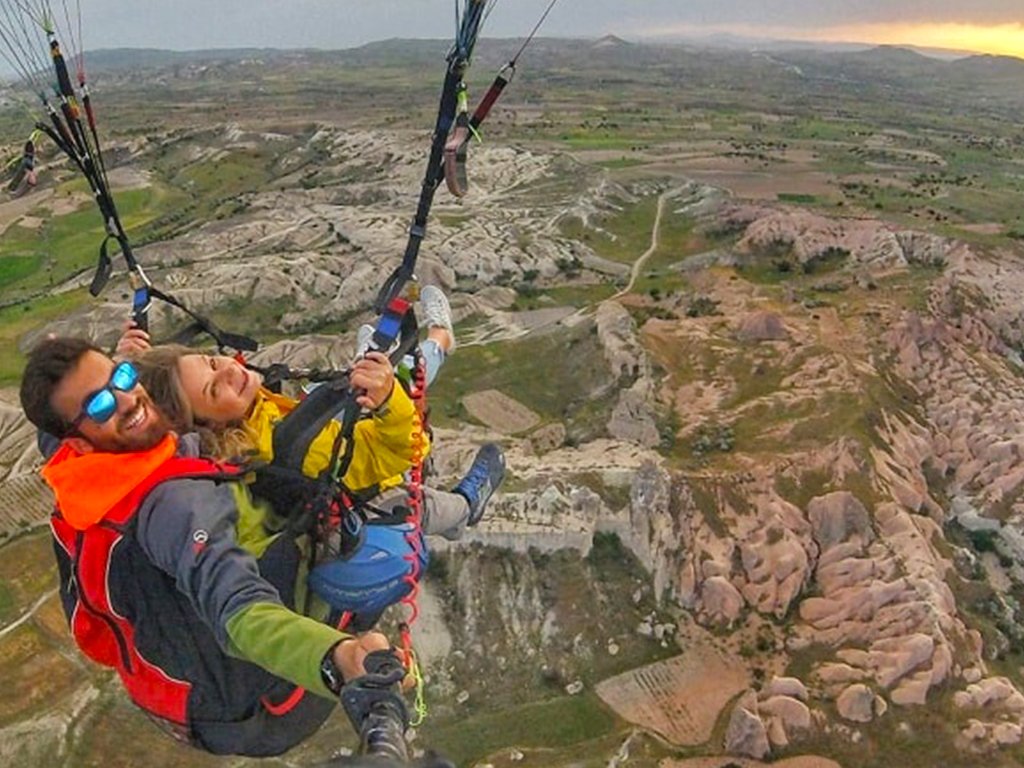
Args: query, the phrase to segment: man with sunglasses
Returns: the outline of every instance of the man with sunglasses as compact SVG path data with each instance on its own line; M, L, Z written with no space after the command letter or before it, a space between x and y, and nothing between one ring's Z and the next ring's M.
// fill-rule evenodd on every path
M36 427L63 440L41 472L57 498L51 522L61 580L61 596L74 639L86 656L117 671L132 699L172 735L213 753L264 756L282 753L313 733L331 712L343 681L364 675L367 654L388 651L388 639L376 632L353 638L294 610L305 577L299 544L287 535L270 536L260 524L266 511L253 502L236 471L199 458L197 437L172 434L129 362L116 363L90 343L82 339L50 338L39 344L29 355L19 394L26 416ZM400 697L394 692L388 704L405 715Z

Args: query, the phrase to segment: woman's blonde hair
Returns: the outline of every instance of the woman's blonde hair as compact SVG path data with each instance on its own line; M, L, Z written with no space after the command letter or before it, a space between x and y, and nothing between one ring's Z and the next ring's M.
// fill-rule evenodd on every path
M141 382L157 407L169 421L171 428L180 434L195 432L199 434L202 454L222 460L245 458L256 451L254 437L241 419L224 425L206 423L196 418L181 381L179 364L182 357L200 353L185 346L169 344L156 346L133 358Z

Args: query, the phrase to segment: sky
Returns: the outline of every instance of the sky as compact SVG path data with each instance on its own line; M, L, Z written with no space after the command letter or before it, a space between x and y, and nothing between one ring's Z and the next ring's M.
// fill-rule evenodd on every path
M760 38L902 44L1011 55L1024 58L1024 0L558 0L540 34L547 36L597 37L610 33L634 40L673 35L690 37L722 33ZM64 2L73 14L77 3L81 8L85 48L151 47L181 50L224 47L347 48L390 37L449 38L453 34L456 0L41 0L48 1L60 19ZM522 37L529 33L550 0L497 0L485 26L484 37Z

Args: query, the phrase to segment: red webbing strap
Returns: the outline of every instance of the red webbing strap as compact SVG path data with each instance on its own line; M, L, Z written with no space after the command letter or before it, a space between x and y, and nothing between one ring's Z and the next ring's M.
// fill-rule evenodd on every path
M498 74L483 98L476 108L470 121L470 127L473 131L485 120L494 104L506 86L511 80L515 71L515 64L510 62Z
M409 624L405 622L401 622L398 627L400 639L400 648L398 649L402 664L407 671L411 671L413 662L413 654L411 632Z
M270 714L274 716L282 716L293 710L300 702L303 698L306 692L304 688L296 686L287 698L277 704L272 703L267 696L262 696L260 701L264 709Z

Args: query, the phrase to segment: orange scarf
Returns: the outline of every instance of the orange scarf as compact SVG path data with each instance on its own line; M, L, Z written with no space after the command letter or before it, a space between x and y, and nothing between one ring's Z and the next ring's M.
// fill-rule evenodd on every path
M80 453L65 441L43 468L40 474L54 492L62 516L75 530L83 530L98 522L119 502L123 499L144 479L175 454L177 447L177 437L170 432L154 447L145 451L117 453L101 452Z

